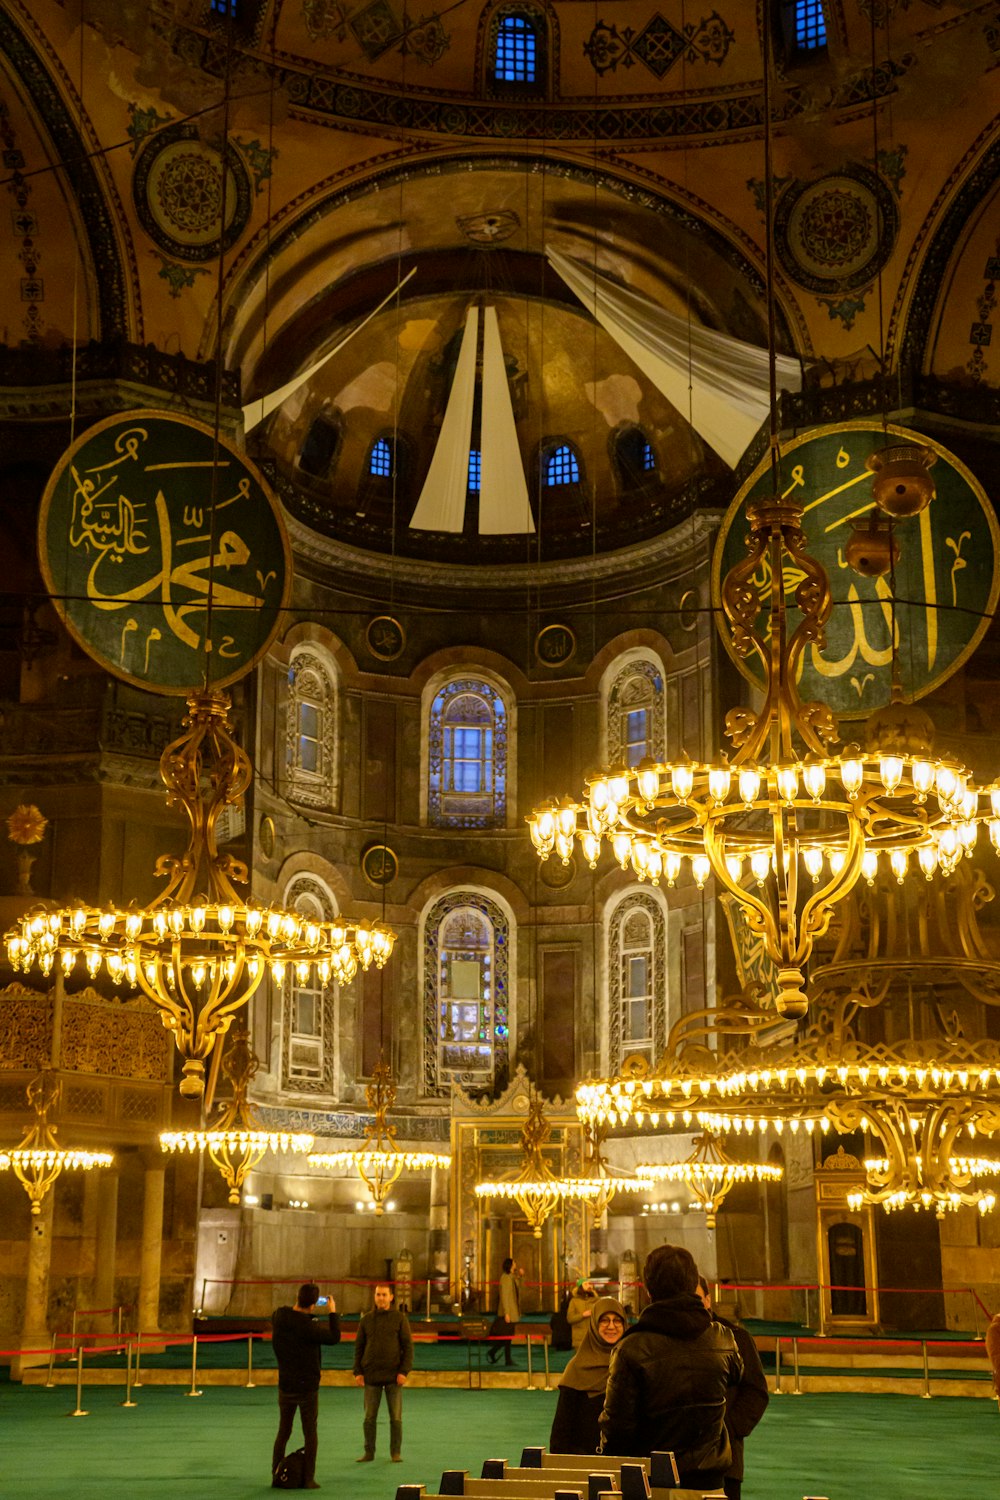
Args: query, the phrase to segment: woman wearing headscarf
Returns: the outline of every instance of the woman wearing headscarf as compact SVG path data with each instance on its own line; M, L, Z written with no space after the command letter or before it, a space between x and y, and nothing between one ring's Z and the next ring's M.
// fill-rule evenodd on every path
M603 1405L611 1353L627 1327L627 1316L621 1303L613 1297L600 1297L593 1303L579 1348L567 1365L559 1382L559 1395L549 1442L550 1453L596 1454L600 1439L598 1421Z
M567 1308L567 1320L570 1326L574 1350L578 1349L583 1343L589 1324L590 1317L597 1295L590 1281L580 1278L576 1283Z

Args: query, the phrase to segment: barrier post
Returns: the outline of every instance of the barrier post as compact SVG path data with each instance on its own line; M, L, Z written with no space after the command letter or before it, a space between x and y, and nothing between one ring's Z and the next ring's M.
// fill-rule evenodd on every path
M82 1417L90 1414L82 1406L83 1362L83 1345L78 1345L77 1352L76 1409L67 1415L74 1417Z
M75 1345L76 1341L77 1321L78 1314L75 1308L72 1314L71 1335L71 1340Z
M783 1394L781 1382L782 1375L781 1368L781 1338L776 1336L775 1343L775 1382L773 1394L777 1396Z
M138 1404L132 1399L132 1338L126 1338L126 1385L125 1400L121 1403L121 1407L131 1408Z
M545 1384L544 1389L548 1392L553 1389L550 1382L550 1338L546 1334L543 1338L543 1348L545 1375Z
M247 1339L247 1371L246 1388L251 1389L256 1388L253 1379L253 1359L252 1355L253 1341L253 1334L249 1333Z
M190 1389L183 1394L189 1397L199 1397L204 1393L196 1387L197 1371L197 1358L198 1338L195 1334L192 1339L191 1385Z
M426 1286L425 1315L423 1321L426 1323L433 1321L431 1314L431 1299L432 1295L431 1290L431 1279L429 1276L426 1281Z
M120 1342L122 1334L123 1312L123 1305L119 1305L117 1309L117 1335Z
M533 1385L532 1364L532 1342L530 1332L525 1335L527 1363L526 1378L526 1389L534 1389Z
M51 1339L51 1344L47 1376L45 1384L46 1388L53 1388L55 1383L53 1379L53 1375L56 1345L58 1336L57 1332L53 1331Z
M921 1393L922 1398L927 1399L931 1399L929 1364L927 1341L922 1341L921 1345L922 1349L923 1369L923 1389Z
M793 1395L801 1395L798 1348L798 1339L793 1337L792 1342L793 1366Z
M137 1329L135 1340L135 1358L133 1386L139 1388L142 1384L140 1373L141 1341L142 1336L141 1329Z

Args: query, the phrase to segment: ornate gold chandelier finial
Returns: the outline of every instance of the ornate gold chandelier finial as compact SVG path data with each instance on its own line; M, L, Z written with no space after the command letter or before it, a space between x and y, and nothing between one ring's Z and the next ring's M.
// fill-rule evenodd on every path
M367 1123L361 1147L356 1151L319 1152L309 1155L310 1165L326 1168L349 1166L355 1170L372 1197L375 1215L382 1215L389 1192L405 1170L425 1170L450 1167L451 1156L443 1153L403 1151L397 1144L395 1127L389 1124L387 1116L395 1101L396 1089L390 1068L381 1055L365 1092L367 1105L373 1112L373 1118Z
M161 1132L160 1146L167 1152L208 1150L211 1159L220 1172L229 1189L229 1204L239 1205L246 1175L258 1165L268 1151L306 1153L312 1149L314 1138L311 1134L264 1130L247 1096L249 1085L259 1069L259 1060L251 1049L248 1031L242 1026L235 1028L222 1060L222 1069L232 1085L232 1100L220 1106L220 1116L216 1124L207 1130Z
M111 1152L60 1147L56 1137L56 1127L49 1123L49 1111L57 1109L61 1095L61 1085L45 1074L40 1074L27 1085L26 1094L36 1118L17 1147L10 1150L0 1150L0 1170L11 1168L29 1196L32 1215L39 1215L44 1198L64 1170L89 1170L95 1167L109 1167L114 1164Z
M184 1059L181 1094L199 1098L204 1088L205 1059L269 971L278 986L291 971L300 985L350 984L358 968L382 967L392 952L395 934L380 922L317 921L274 907L266 908L238 894L234 884L248 882L246 864L217 848L218 821L226 805L239 806L253 774L250 760L233 737L228 693L208 690L190 695L183 733L164 750L159 766L169 805L182 806L189 823L188 845L182 856L160 855L154 870L168 884L147 907L80 906L30 912L6 936L8 956L15 971L28 972L35 963L46 976L57 962L66 978L83 968L92 981L104 970L114 984L140 989L155 1005Z

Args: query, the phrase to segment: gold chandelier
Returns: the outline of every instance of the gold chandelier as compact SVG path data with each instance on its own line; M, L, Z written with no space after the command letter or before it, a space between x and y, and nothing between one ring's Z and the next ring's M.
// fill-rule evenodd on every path
M521 1135L524 1163L517 1175L511 1178L478 1181L474 1186L475 1195L481 1199L498 1198L515 1202L519 1205L536 1238L541 1238L543 1223L564 1200L579 1201L595 1205L602 1201L607 1206L609 1186L608 1176L599 1172L585 1177L558 1176L549 1168L542 1151L552 1132L539 1095L534 1094L530 1101L527 1117Z
M354 1169L372 1197L375 1215L382 1215L389 1192L405 1171L450 1167L451 1155L431 1152L403 1151L397 1144L395 1127L388 1123L387 1115L395 1101L396 1089L389 1067L381 1056L366 1090L366 1101L374 1116L366 1127L363 1143L358 1150L309 1154L309 1165L323 1168L350 1167Z
M248 1031L241 1026L233 1031L231 1040L222 1060L222 1069L231 1082L233 1093L232 1101L220 1106L221 1116L212 1128L195 1131L169 1131L160 1133L160 1147L167 1152L192 1152L206 1150L229 1188L228 1202L233 1206L240 1204L245 1176L258 1165L268 1151L306 1153L312 1149L314 1138L311 1134L265 1131L247 1098L249 1085L259 1069L259 1060L250 1048Z
M728 1155L714 1134L706 1132L696 1138L691 1156L685 1160L636 1165L636 1176L644 1187L661 1181L684 1182L706 1214L706 1228L714 1230L719 1209L732 1187L737 1183L752 1182L779 1182L783 1176L783 1168L777 1165L754 1162L737 1162Z
M232 882L248 883L247 864L217 849L217 824L226 805L240 805L253 776L250 760L233 738L226 692L207 690L190 695L184 733L164 749L159 766L169 805L182 806L189 823L188 847L182 856L160 855L154 872L168 884L147 907L78 906L30 912L6 935L7 952L14 970L27 973L35 963L46 976L57 962L66 978L83 969L92 981L104 971L114 984L138 988L155 1004L184 1059L180 1093L193 1098L203 1094L205 1058L269 971L277 985L291 972L299 985L349 984L358 968L382 967L392 952L395 934L378 922L316 921L279 908L264 907L239 896Z
M88 1170L112 1166L114 1158L110 1152L59 1147L55 1127L49 1124L49 1110L58 1108L62 1085L42 1074L29 1083L26 1090L28 1102L34 1110L36 1118L17 1147L9 1150L0 1150L0 1170L12 1169L29 1196L31 1215L39 1215L44 1198L64 1170Z
M537 855L568 861L577 842L590 867L595 869L606 839L623 870L631 869L639 880L674 885L687 863L699 889L711 878L735 899L776 970L776 1007L783 1016L800 1017L808 1011L803 972L816 939L826 932L834 908L862 877L873 883L883 860L900 881L915 864L928 878L939 868L947 873L974 847L982 814L978 792L964 766L921 745L916 751L898 744L900 708L883 710L876 749L849 745L837 756L831 748L839 739L835 717L827 704L801 701L796 682L806 646L822 644L832 602L827 572L807 552L800 504L778 495L747 504L748 556L731 569L722 586L722 602L738 655L757 654L765 676L763 707L730 709L724 722L735 753L711 763L644 759L636 766L610 768L588 778L584 802L545 802L527 819ZM749 580L761 565L769 578L770 606L766 625L759 620L759 599ZM800 578L793 598L803 618L788 637L788 576ZM993 787L991 836L1000 841L1000 789Z

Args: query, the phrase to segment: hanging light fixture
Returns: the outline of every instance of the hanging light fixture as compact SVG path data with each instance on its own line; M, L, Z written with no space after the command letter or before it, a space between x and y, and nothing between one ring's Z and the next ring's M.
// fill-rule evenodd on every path
M730 1190L737 1183L779 1182L783 1176L783 1168L774 1164L734 1161L725 1151L715 1135L707 1131L696 1138L691 1156L685 1160L637 1165L636 1176L644 1186L664 1181L685 1183L706 1214L706 1228L714 1230L718 1211Z
M481 1199L496 1198L517 1202L536 1237L540 1239L544 1222L565 1199L596 1203L605 1190L601 1176L579 1177L561 1177L552 1172L543 1155L543 1149L551 1134L551 1126L545 1115L541 1097L533 1093L521 1136L524 1164L514 1177L479 1181L474 1186L475 1195Z
M358 968L382 967L392 953L395 934L379 922L317 921L274 907L265 907L239 896L232 882L247 883L248 866L217 848L217 824L225 806L239 806L252 778L252 763L233 738L228 693L209 689L190 695L183 733L164 750L159 766L169 805L182 806L189 823L188 846L183 856L160 855L154 872L168 881L164 890L146 907L74 905L53 911L38 909L25 915L6 935L7 954L14 970L27 974L35 964L46 977L57 963L66 979L84 969L90 981L105 973L114 984L138 988L156 1005L184 1060L181 1095L200 1098L204 1088L204 1060L268 973L278 986L290 970L300 985L349 984Z
M249 1033L242 1025L234 1030L222 1061L222 1069L231 1083L234 1094L230 1102L220 1105L221 1116L212 1127L204 1130L160 1132L160 1146L167 1152L191 1152L207 1150L229 1189L229 1204L239 1205L246 1176L263 1158L268 1151L302 1153L311 1151L314 1139L311 1134L267 1131L263 1128L247 1097L249 1085L259 1069L259 1061L250 1046Z
M314 1152L308 1158L310 1165L322 1168L350 1167L354 1169L372 1197L375 1215L381 1215L389 1192L405 1171L416 1171L450 1167L451 1158L449 1154L401 1150L396 1141L396 1128L388 1123L387 1116L395 1101L396 1089L389 1067L381 1056L366 1090L366 1103L374 1113L365 1130L363 1144L356 1151Z
M12 1170L28 1194L32 1216L40 1213L43 1200L63 1171L111 1167L114 1159L110 1152L60 1147L56 1135L56 1127L49 1123L49 1111L57 1109L61 1095L61 1085L44 1074L40 1074L26 1087L27 1098L37 1117L16 1148L0 1150L0 1170Z

